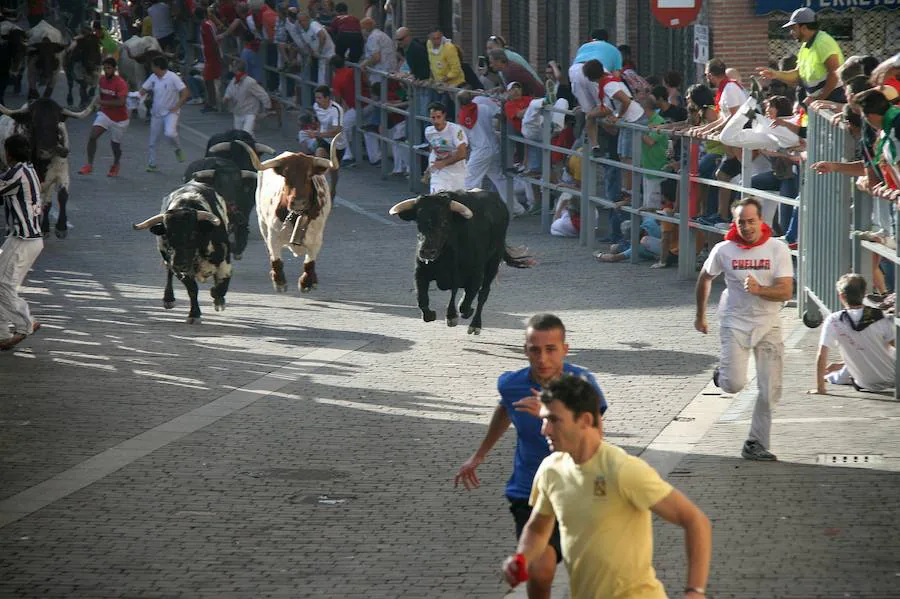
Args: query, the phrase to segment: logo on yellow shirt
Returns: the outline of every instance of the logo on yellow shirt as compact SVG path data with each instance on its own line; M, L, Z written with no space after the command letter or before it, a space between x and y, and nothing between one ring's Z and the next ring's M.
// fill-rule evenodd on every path
M597 497L602 497L606 496L606 482L604 477L602 474L598 474L594 482L594 495Z

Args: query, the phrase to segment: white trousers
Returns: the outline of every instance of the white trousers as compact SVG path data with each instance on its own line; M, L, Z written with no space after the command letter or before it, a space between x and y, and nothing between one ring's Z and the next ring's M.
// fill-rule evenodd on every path
M356 126L357 122L357 112L355 108L348 108L345 112L343 118L343 126L344 136L347 141L347 146L342 160L353 161L354 157L352 150L353 145L352 140L353 130Z
M254 131L257 115L255 114L240 115L234 114L234 129L245 131L252 135Z
M430 193L433 194L443 191L457 191L465 189L465 175L461 176L454 170L450 170L443 168L432 172L430 180Z
M44 244L43 239L23 239L13 236L8 236L0 249L0 339L8 338L7 324L12 324L15 333L28 335L33 332L33 321L27 303L18 294L18 289L43 248Z
M493 183L497 189L503 202L507 203L506 178L500 167L499 154L488 154L474 153L469 158L466 165L465 190L481 188L485 177L488 177Z
M400 140L405 140L407 135L406 126L406 121L404 120L391 127L389 131L391 138L398 141L392 141L392 151L394 163L393 173L409 173L410 168L409 163L409 151L408 146L404 143L400 143Z
M720 327L721 355L719 369L719 387L727 393L739 393L747 383L747 368L751 350L756 362L758 389L758 394L752 418L748 439L757 441L766 449L770 449L770 438L772 413L780 400L782 392L783 362L784 347L780 326L777 324L768 329L761 327L751 332L725 327Z
M382 157L380 142L380 140L376 133L366 131L364 134L364 140L366 151L370 164L375 164L381 161Z
M568 72L573 94L581 107L583 112L587 112L595 107L599 104L599 83L590 81L583 73L583 63L575 63L570 67Z
M164 132L165 136L176 149L180 147L179 142L177 129L179 113L171 112L162 117L152 116L150 126L149 151L149 164L156 165L156 147L160 137Z

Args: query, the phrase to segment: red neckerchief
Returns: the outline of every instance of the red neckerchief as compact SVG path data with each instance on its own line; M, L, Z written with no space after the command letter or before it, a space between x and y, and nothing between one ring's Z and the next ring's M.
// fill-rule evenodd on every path
M471 102L468 104L460 104L457 119L459 123L468 129L472 129L478 121L478 106L475 102Z
M606 73L601 78L598 83L599 87L599 93L598 95L601 102L603 101L606 96L604 89L606 84L613 82L622 82L621 78L611 73Z
M739 234L736 224L732 223L724 238L725 240L734 242L742 249L750 249L758 246L764 243L772 237L772 231L768 224L763 223L761 229L762 233L759 240L751 244L747 243Z
M246 72L236 72L235 71L234 76L235 83L239 83L247 74Z
M731 79L725 78L718 86L715 98L714 104L716 112L720 112L719 104L725 87L728 83L733 83L743 90L744 89L740 83Z
M255 53L259 53L261 42L258 38L253 40L245 43L245 48L249 49Z

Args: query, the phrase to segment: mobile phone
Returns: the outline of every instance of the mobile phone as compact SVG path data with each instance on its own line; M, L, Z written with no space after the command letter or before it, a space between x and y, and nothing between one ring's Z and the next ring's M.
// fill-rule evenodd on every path
M488 65L487 59L485 56L481 55L482 56L478 56L478 64L479 68L484 69L486 69Z

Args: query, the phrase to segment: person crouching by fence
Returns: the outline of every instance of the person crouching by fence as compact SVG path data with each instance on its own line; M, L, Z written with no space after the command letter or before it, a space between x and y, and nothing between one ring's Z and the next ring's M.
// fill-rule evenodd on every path
M233 61L232 68L234 76L227 86L223 99L225 103L233 105L234 129L244 130L252 135L257 116L272 107L271 99L268 94L256 80L247 73L247 65L244 60L238 59Z
M816 388L808 393L827 395L826 382L843 385L853 385L857 390L882 391L893 389L895 385L895 372L894 321L880 310L864 306L867 282L860 274L845 274L838 281L836 286L843 309L826 317L820 338L816 369ZM839 349L844 362L829 363L829 349Z

